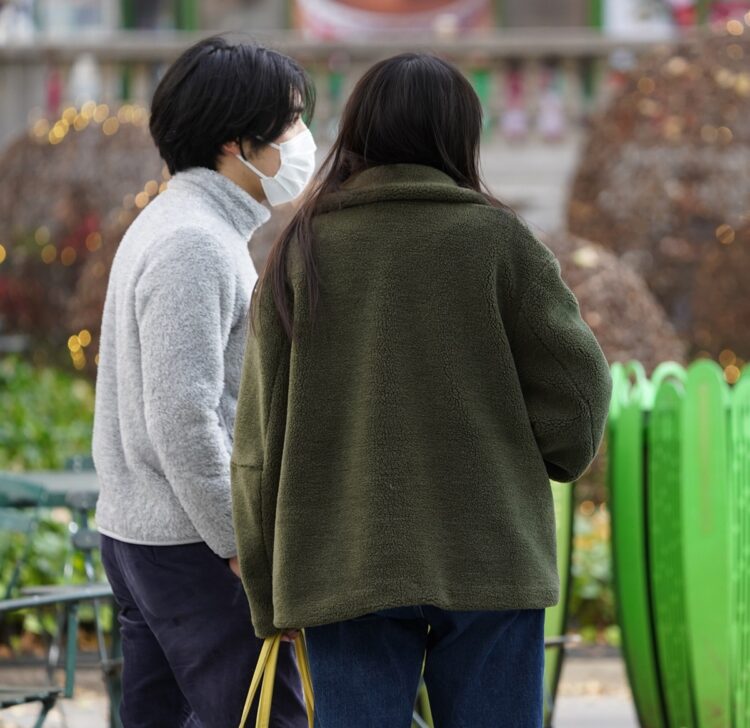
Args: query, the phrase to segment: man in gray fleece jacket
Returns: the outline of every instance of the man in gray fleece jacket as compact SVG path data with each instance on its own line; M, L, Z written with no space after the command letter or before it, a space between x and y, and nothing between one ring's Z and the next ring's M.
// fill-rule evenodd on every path
M124 655L122 717L125 728L236 727L261 645L253 634L249 609L238 573L230 494L230 451L250 301L257 276L248 252L248 239L271 215L262 202L277 204L297 196L312 173L315 151L300 115L311 108L311 88L305 72L289 57L252 45L231 45L219 36L194 45L169 69L154 96L150 131L173 176L166 190L141 213L123 238L112 266L104 312L97 383L93 451L101 489L97 510L104 565L120 609ZM290 645L284 645L274 700L276 726L306 726L298 675Z

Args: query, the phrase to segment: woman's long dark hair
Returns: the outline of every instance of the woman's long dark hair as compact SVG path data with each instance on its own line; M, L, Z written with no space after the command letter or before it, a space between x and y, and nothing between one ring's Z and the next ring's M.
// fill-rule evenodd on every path
M256 295L264 286L270 286L280 321L288 336L292 337L293 317L287 280L287 263L290 245L297 244L306 275L311 320L313 319L320 295L320 283L314 252L312 223L321 197L338 190L345 181L367 168L381 165L408 163L430 166L445 172L460 186L480 192L494 206L504 206L489 193L481 178L479 167L479 151L482 126L482 107L475 91L459 70L448 62L429 54L405 53L377 63L366 72L356 85L343 111L338 136L323 163L311 188L293 219L272 247Z

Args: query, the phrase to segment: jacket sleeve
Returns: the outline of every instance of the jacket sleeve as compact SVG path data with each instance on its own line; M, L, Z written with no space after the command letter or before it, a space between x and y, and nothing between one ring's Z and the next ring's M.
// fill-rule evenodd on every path
M218 410L224 387L224 353L230 332L236 282L231 263L220 244L194 231L184 230L165 240L149 259L136 284L135 301L140 349L146 431L158 457L158 464L199 535L216 554L223 558L234 556L236 552L231 513L230 455Z
M276 489L275 476L268 460L279 461L280 453L269 454L269 425L277 409L286 409L288 378L284 376L289 355L288 340L276 316L272 296L266 287L253 300L251 315L252 322L249 329L237 406L231 469L233 512L239 560L243 583L249 601L254 629L258 637L264 638L278 632L274 625L272 574Z
M535 248L542 253L536 272L522 294L511 342L511 347L533 432L550 478L560 482L573 482L583 474L595 456L601 441L608 412L611 392L611 379L608 364L594 335L581 316L576 298L561 279L559 263L547 248L534 240Z

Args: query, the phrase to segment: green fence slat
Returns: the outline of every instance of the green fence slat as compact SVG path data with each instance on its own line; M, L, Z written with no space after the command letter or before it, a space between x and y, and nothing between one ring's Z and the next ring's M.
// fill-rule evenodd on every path
M641 363L637 361L629 361L624 366L624 370L629 379L632 383L631 397L636 396L643 410L650 410L653 403L654 391L654 387L647 375L645 369Z
M627 394L629 389L629 383L625 368L621 363L616 363L611 366L612 386L612 392L609 411L609 418L610 428L615 423L618 418L623 405L627 398Z
M648 424L648 535L652 604L660 679L669 726L675 728L695 728L690 688L690 679L685 618L684 577L682 566L681 508L680 495L681 412L685 390L680 380L686 375L681 368L677 370L662 369L659 376L654 372L653 382L661 381ZM664 379L668 375L674 379Z
M660 364L655 368L650 379L655 390L665 381L669 379L683 383L686 381L687 373L685 369L682 365L672 361L668 361Z
M610 474L612 522L613 555L618 618L622 633L622 645L634 700L642 728L667 728L659 684L650 605L650 594L646 548L646 520L644 482L644 425L642 387L636 386L631 392L630 399L623 404L616 422L610 426Z
M564 635L567 629L568 608L571 580L571 561L573 537L574 490L573 484L552 483L552 489L555 509L557 542L557 562L560 579L560 600L556 606L548 608L545 613L545 637L556 637ZM545 726L550 726L563 663L563 647L551 647L546 650L545 659Z
M733 579L731 600L732 616L732 679L735 728L750 728L750 370L746 368L732 393L731 418L730 426L732 447L732 486L730 511L733 517L732 530L732 551L730 570Z
M682 433L683 441L681 474L683 515L683 562L685 581L686 619L696 714L699 728L726 728L731 725L730 658L730 595L729 580L730 536L728 446L728 389L719 366L711 361L699 361L689 369L684 403Z

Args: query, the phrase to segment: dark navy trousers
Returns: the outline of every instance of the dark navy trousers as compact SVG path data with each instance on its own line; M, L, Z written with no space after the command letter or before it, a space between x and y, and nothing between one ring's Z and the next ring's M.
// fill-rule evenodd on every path
M120 712L124 728L234 728L238 726L247 691L263 643L254 636L247 601L240 579L232 572L227 563L202 543L174 546L133 545L102 536L102 560L118 605L123 645L123 697ZM284 643L281 648L274 692L272 725L276 728L307 728L307 722L299 677L292 644ZM254 708L247 725L255 725Z
M343 622L307 629L306 634L315 699L315 728L410 728L412 712L423 667L435 728L541 728L543 721L544 610L465 612L447 611L432 607L408 607L387 610Z

